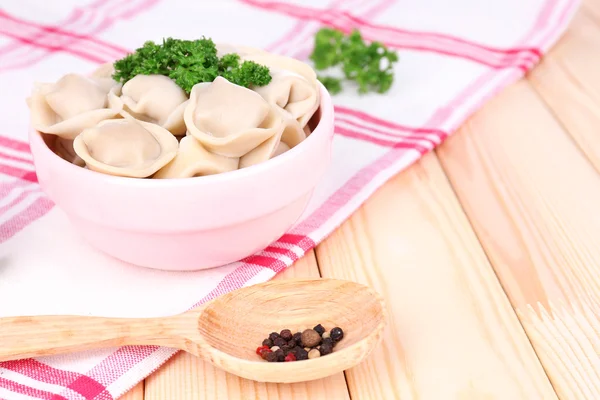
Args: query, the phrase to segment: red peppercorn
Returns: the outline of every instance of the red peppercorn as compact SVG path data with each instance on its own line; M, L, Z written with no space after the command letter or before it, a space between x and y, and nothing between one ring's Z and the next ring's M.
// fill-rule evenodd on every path
M296 355L295 357L294 353L289 353L285 358L285 362L297 361L296 360Z
M269 350L269 348L270 347L262 345L264 346L259 346L256 350L256 354L259 355L261 355L262 351L267 350Z

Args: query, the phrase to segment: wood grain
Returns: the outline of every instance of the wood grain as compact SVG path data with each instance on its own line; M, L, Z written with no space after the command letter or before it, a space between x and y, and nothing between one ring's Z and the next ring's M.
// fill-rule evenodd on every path
M596 21L589 1L578 13L566 33L557 44L544 58L540 65L529 74L528 79L559 121L566 129L597 169L600 170L600 135L598 131L600 124L600 69L600 57L590 57L590 54L600 54L600 2L596 2L597 14Z
M556 399L555 394L525 334L452 191L435 156L430 153L421 161L389 182L316 250L322 276L354 280L371 286L386 298L391 325L385 333L383 343L366 362L346 372L352 399L433 399Z
M527 82L522 81L505 90L478 113L439 149L438 153L448 175L475 229L539 356L561 399L600 399L600 324L598 320L600 295L600 176L557 122Z
M305 383L285 384L268 384L251 381L226 373L197 358L185 353L179 353L165 364L161 369L146 379L145 399L154 400L175 399L179 400L224 399L265 399L272 400L281 399L292 400L325 398L330 399L350 399L344 375L340 373L328 378ZM275 279L298 277L319 277L319 272L314 253L310 252L290 268L278 275Z
M122 396L118 399L121 400L143 400L144 398L144 380L137 385Z

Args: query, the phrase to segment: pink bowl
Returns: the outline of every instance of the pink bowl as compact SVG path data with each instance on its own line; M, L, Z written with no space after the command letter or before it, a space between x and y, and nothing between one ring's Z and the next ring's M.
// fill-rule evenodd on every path
M141 266L166 270L198 270L224 265L254 254L282 236L298 219L307 206L315 187L321 180L331 161L331 149L334 127L333 105L328 93L321 84L320 121L311 134L300 144L288 151L268 161L243 169L211 176L161 180L124 178L99 173L70 164L55 154L47 145L51 137L34 130L30 131L30 143L39 182L46 194L66 213L77 230L94 247L118 259Z

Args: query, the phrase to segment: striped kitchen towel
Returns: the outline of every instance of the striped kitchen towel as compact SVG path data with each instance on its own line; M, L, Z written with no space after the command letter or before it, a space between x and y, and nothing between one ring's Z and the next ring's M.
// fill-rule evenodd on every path
M177 313L237 288L270 279L324 239L387 180L437 146L490 97L531 69L563 32L579 4L573 0L486 1L478 0L168 0L118 0L10 1L0 1L0 260L0 316L47 314L72 314L124 317L162 316ZM75 232L62 212L39 189L26 140L29 120L25 99L31 92L33 81L54 81L67 72L87 73L101 63L115 60L148 40L160 41L163 37L196 38L204 35L217 41L260 47L307 61L312 48L314 33L325 25L347 31L358 27L367 40L378 40L399 51L400 61L396 64L394 85L386 95L358 95L350 89L334 97L336 117L333 164L298 225L262 252L236 263L205 271L187 273L150 270L116 261L90 248ZM67 355L0 363L0 399L116 399L163 364L175 351L156 347L123 347Z

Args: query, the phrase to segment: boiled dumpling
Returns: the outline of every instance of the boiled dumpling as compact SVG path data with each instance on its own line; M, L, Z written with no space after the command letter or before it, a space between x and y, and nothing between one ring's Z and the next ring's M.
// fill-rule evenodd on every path
M261 87L253 87L253 90L262 96L268 103L276 106L286 111L299 122L301 127L305 126L313 115L319 106L319 100L318 91L306 79L299 75L285 70L271 71L272 78L270 83Z
M186 136L181 139L177 156L168 164L156 173L152 178L181 178L201 176L217 174L235 170L238 168L239 158L231 158L211 153L204 148L193 136Z
M205 148L214 153L229 157L241 157L268 139L282 132L284 127L283 119L277 110L266 102L262 97L252 90L233 84L223 77L217 77L213 82L196 84L192 89L189 102L184 113L184 118L188 133L200 141Z
M185 103L188 99L185 91L170 78L162 75L137 75L123 85L120 97L113 90L109 95L109 102L111 107L119 109L123 116L131 116L140 120L157 124L177 135L184 135L186 130L183 118Z
M141 178L149 177L176 157L179 144L175 136L165 129L157 125L133 119L128 117L127 119L116 119L103 121L95 127L84 130L75 140L73 146L77 155L83 159L90 170L118 176Z
M111 79L89 78L76 74L67 74L55 83L39 83L35 85L32 95L26 100L31 112L31 123L33 128L44 133L53 134L66 139L74 139L83 129L91 127L103 120L115 117L119 111L107 107L107 92L119 85Z
M279 106L292 114L298 121L302 128L306 125L320 105L320 92L316 73L309 65L290 57L270 54L252 53L242 56L242 60L249 60L269 67L272 78L271 82L264 86L252 88L270 103Z
M245 155L240 158L240 163L239 167L243 168L263 162L279 154L292 148L306 138L306 133L300 126L297 120L281 111L284 123L284 128L281 133L273 136Z
M247 46L232 45L227 43L216 43L217 52L217 56L220 58L227 54L235 53L241 56L253 54L269 54L265 50L258 48Z

